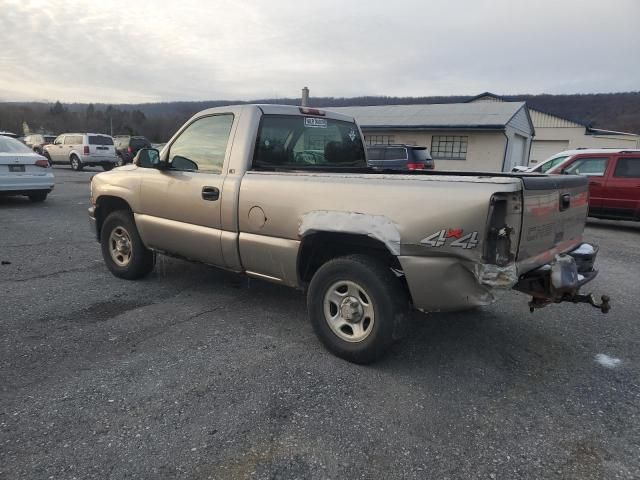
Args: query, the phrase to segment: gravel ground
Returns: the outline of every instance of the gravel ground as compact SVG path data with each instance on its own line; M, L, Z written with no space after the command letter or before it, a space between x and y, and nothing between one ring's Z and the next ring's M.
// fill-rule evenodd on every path
M593 291L612 295L612 311L606 316L585 305L554 305L530 315L524 295L509 293L492 307L461 314L416 315L411 335L378 364L366 367L349 364L323 351L307 320L303 295L285 288L177 260L161 258L155 273L143 281L129 282L110 276L88 226L87 214L90 171L76 172L56 167L57 187L44 204L32 204L23 198L0 199L0 473L1 479L75 478L265 478L542 479L640 479L640 330L636 302L640 292L640 224L590 221L585 238L600 244L600 275L592 284Z

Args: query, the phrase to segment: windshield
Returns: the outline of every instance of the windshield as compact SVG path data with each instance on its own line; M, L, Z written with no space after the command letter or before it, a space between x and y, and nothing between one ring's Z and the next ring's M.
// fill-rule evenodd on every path
M367 168L364 148L360 133L355 123L318 117L271 115L263 115L256 143L254 158L254 168L307 168L320 167Z
M101 136L89 136L89 144L92 145L113 145L113 141L111 137L107 136L99 135Z
M31 149L19 141L10 137L0 136L0 153L34 153Z
M569 157L567 156L561 156L552 159L540 165L537 170L541 172L541 173L545 173L553 168L559 164L567 158Z

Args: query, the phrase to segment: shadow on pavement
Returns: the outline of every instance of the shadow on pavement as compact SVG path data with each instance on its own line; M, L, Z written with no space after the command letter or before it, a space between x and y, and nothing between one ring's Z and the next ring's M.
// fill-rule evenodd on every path
M640 232L640 222L626 221L611 220L607 220L588 218L586 225L590 228L603 231L610 230L615 230L633 232Z

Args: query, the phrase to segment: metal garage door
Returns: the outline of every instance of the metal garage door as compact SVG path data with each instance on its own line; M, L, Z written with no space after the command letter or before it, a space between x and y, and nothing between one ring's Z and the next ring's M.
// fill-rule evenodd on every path
M535 164L548 158L561 151L568 150L569 145L569 141L543 140L534 140L533 141L530 158L530 164Z
M512 144L510 157L505 165L505 171L510 172L514 166L522 166L527 164L525 160L527 151L525 151L526 145L526 138L520 135L515 134L511 140Z

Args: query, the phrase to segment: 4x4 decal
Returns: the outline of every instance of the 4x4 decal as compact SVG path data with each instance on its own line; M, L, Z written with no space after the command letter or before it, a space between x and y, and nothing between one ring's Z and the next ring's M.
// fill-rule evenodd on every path
M457 229L443 229L421 240L421 244L431 247L441 247L446 245L449 239L456 239L448 244L448 246L469 249L475 248L478 244L478 232L476 231L463 235L463 229L455 228Z

